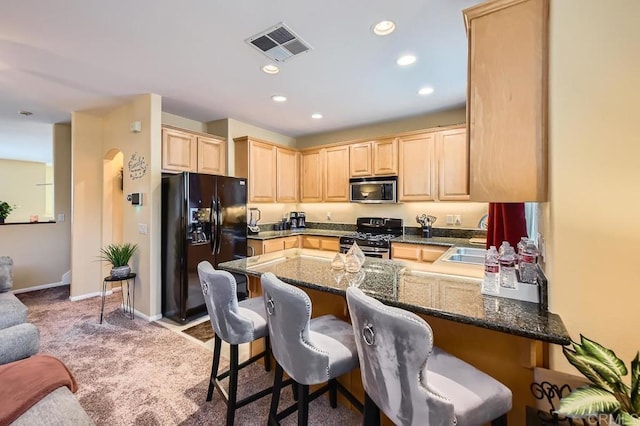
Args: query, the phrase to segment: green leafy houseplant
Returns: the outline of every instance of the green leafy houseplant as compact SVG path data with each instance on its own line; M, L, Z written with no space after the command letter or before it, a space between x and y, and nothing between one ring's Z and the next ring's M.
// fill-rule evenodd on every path
M4 220L15 208L15 206L13 206L4 201L0 201L0 219Z
M640 352L637 353L630 366L630 386L625 383L622 378L627 375L628 371L623 361L618 358L613 351L581 335L580 343L572 342L571 348L567 347L563 348L564 355L572 365L578 369L591 383L587 386L576 389L561 400L557 414L573 417L585 417L609 413L618 424L626 426L640 425Z
M129 274L130 270L128 263L137 248L137 244L125 243L120 244L110 244L100 250L100 259L111 264L112 268L111 275L116 278L121 277L125 277ZM118 268L124 268L119 270Z

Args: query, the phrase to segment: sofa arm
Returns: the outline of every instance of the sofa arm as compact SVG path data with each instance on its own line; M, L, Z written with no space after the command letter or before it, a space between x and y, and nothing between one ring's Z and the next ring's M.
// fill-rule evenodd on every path
M26 358L38 352L39 348L39 331L35 325L28 323L24 323L18 325L0 330L0 365Z

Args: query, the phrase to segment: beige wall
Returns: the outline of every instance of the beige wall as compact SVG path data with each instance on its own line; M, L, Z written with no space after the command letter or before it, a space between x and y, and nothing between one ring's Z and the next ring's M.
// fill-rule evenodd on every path
M29 222L30 215L38 215L40 221L47 221L53 218L51 216L47 217L47 194L46 190L49 186L42 185L47 182L53 184L53 180L48 180L47 166L45 163L37 162L0 159L0 182L4 183L0 191L0 201L5 201L17 207L9 215L6 219L6 223L17 222Z
M314 146L334 143L359 139L391 136L399 133L457 124L466 123L466 111L465 106L455 109L398 120L377 123L335 131L300 137L296 141L296 145L298 149L302 149Z
M205 123L183 117L172 114L166 112L162 112L161 118L162 124L174 126L180 128L198 132L207 132L207 124Z
M122 229L123 240L138 244L138 250L129 264L138 275L136 286L136 310L147 316L154 316L160 313L160 233L161 171L161 100L159 96L147 94L135 97L131 102L113 109L99 117L85 112L72 113L73 138L74 198L72 253L72 276L71 297L76 298L94 294L100 290L103 274L100 263L95 261L100 249L111 240L111 236L102 236L102 220L111 220L103 215L103 161L113 158L113 151L122 151L124 162L124 196L139 191L143 196L143 206L133 206L125 201L123 206ZM146 166L146 173L137 176L132 169L134 156ZM136 134L129 130L131 121L141 121L143 130ZM138 232L138 225L146 225L148 230L146 236Z
M611 348L628 364L640 347L638 305L640 298L640 280L634 272L638 262L638 244L640 233L637 219L640 215L640 168L638 163L640 156L637 122L640 94L640 27L637 19L640 15L640 3L636 0L618 0L612 3L599 0L553 0L551 4L550 109L550 181L549 230L547 234L547 269L550 279L550 308L561 315L573 339L578 339L580 333ZM574 369L567 364L559 348L553 347L551 367L575 373Z
M37 286L58 283L62 281L62 275L70 269L70 216L71 200L70 193L71 171L71 130L69 124L55 124L53 128L54 182L56 188L55 197L56 219L58 214L64 214L65 221L44 224L6 225L0 226L0 254L11 256L14 261L14 291Z

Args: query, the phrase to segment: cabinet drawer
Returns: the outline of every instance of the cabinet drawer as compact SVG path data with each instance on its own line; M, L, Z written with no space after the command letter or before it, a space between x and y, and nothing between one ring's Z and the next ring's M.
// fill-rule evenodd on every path
M326 237L302 236L302 247L307 248L323 250L330 251L339 251L339 238Z
M414 244L392 243L392 251L391 253L392 259L402 259L423 262L431 263L438 259L449 247L430 245Z
M302 239L302 244L303 248L320 249L321 249L321 240L319 237L303 236Z
M321 246L322 250L333 251L339 251L339 239L337 238L322 238L321 241Z
M289 237L283 238L284 248L285 249L295 248L299 247L299 237L295 236L296 237Z
M284 250L285 246L285 243L283 238L277 238L279 239L265 240L263 246L263 253L270 253Z

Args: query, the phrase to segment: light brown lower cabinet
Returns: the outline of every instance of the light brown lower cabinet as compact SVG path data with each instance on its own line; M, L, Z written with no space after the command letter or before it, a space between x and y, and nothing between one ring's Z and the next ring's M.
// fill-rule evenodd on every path
M308 236L306 235L301 237L302 241L302 247L307 248L337 252L339 249L339 238L335 237Z
M433 245L414 244L404 243L397 243L393 242L391 246L391 259L398 259L415 261L420 262L431 263L438 259L449 247Z
M299 247L299 236L291 236L279 238L275 238L266 240L255 240L251 239L247 240L248 250L247 256L251 256L265 254L280 251L287 249Z

